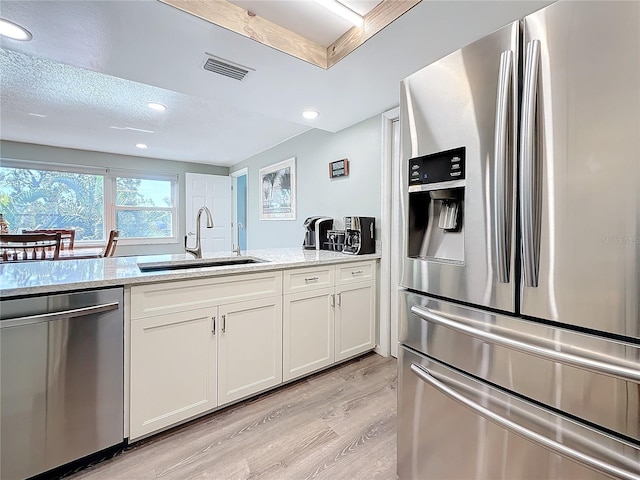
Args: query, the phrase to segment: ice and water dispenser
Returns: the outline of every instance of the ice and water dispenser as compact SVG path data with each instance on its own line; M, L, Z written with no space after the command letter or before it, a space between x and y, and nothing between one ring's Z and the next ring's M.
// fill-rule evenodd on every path
M408 186L409 197L408 240L408 257L456 263L464 263L464 226L465 174L465 147L409 159Z

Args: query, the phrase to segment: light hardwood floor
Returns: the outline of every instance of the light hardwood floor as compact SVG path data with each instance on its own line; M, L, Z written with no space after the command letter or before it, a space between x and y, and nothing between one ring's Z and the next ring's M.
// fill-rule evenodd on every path
M129 480L164 479L248 479L299 480L307 479L346 480L367 479L396 480L396 359L384 358L373 353L230 407L148 440L135 444L115 457L66 478L74 480L123 479Z

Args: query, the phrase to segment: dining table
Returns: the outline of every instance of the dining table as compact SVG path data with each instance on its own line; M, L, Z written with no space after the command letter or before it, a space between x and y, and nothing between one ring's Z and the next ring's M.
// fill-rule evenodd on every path
M86 248L62 249L60 250L58 260L79 259L100 258L104 252L104 248L98 247L84 247Z

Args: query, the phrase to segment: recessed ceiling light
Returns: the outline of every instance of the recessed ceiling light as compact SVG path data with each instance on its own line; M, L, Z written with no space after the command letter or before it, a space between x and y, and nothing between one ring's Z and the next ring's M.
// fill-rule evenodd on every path
M28 31L19 25L8 20L4 19L0 19L0 35L16 40L23 41L28 41L32 39L32 34Z
M154 102L150 102L147 104L149 108L150 108L157 111L164 111L168 108L164 105L159 103Z
M306 119L312 120L317 118L319 115L319 113L317 111L313 110L306 110L302 112L302 116Z
M141 143L138 143L137 145L136 143L136 147L140 149L144 149L148 148L146 144Z
M354 25L361 28L364 23L364 18L343 4L336 0L315 0L315 2L321 5L332 12L338 15L344 19L350 22Z
M42 118L46 118L46 115L35 113L28 113L29 116L32 116Z

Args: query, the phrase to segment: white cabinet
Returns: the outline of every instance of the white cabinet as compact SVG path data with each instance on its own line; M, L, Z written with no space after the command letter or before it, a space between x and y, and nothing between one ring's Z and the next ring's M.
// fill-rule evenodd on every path
M216 341L213 331L213 316L210 308L206 308L139 319L131 321L131 331L130 438L137 438L214 408L217 404L217 368Z
M333 266L317 267L286 271L284 276L283 363L283 377L285 381L297 378L372 349L375 347L376 292L375 287L375 261L365 261Z
M270 298L227 305L218 307L219 328L218 337L218 404L222 405L282 383L282 297L270 297Z
M222 278L208 280L192 280L131 287L130 424L130 440L137 439L213 409L221 405L269 388L282 382L282 271L228 277L228 283Z
M222 406L316 371L370 350L375 347L376 260L277 271L132 286L130 312L130 396L129 439L135 440Z
M334 363L334 315L333 311L334 287L284 295L283 338L283 376L285 381L294 379L330 365Z
M341 361L374 348L375 344L375 282L367 281L336 287L335 300L335 362Z

